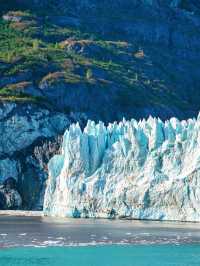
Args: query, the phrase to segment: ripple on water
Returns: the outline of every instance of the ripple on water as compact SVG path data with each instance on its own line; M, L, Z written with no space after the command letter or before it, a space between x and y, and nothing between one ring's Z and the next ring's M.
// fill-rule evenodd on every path
M19 220L24 218L9 218L9 222L8 224L4 222L0 227L0 247L9 247L32 246L44 247L53 246L74 246L109 245L146 245L167 244L179 245L183 243L200 243L200 230L198 226L192 225L189 227L181 225L181 229L175 224L168 227L167 223L164 228L163 223L158 224L154 227L148 227L150 223L146 223L148 226L137 226L138 223L127 221L125 227L125 221L114 221L112 222L95 220L95 227L94 224L94 220L83 221L79 220L74 223L74 220L67 220L67 222L57 223L54 221L46 222L42 220L35 219L31 220L29 217L29 223L19 222ZM87 227L82 225L87 224Z

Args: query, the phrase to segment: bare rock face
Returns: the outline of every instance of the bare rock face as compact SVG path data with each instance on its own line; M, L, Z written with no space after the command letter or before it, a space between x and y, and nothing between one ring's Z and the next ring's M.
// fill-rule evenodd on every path
M3 183L3 184L0 188L0 208L3 209L18 209L22 207L22 199L18 191L17 190L17 183L15 179L11 177L8 177Z
M69 123L67 115L45 109L32 104L21 104L19 105L15 103L1 103L0 108L0 130L1 134L0 147L0 186L1 184L0 208L7 209L23 208L28 209L41 209L43 204L43 192L47 175L45 167L50 158L55 154L59 148L58 143L60 143L58 137ZM8 179L9 175L13 178Z
M139 5L145 5L153 7L151 8L165 7L187 9L195 10L195 9L199 8L199 4L198 1L194 0L164 0L166 1L158 0L114 0L116 1L110 0L104 0L100 1L94 0L67 0L69 1L62 0L58 0L60 1L56 1L56 2L59 7L64 7L68 6L71 10L75 9L80 11L81 10L88 10L104 8L108 7L119 8L131 8L136 7ZM30 3L40 7L50 6L48 0L31 0ZM26 1L22 0L18 0L19 3L26 3Z

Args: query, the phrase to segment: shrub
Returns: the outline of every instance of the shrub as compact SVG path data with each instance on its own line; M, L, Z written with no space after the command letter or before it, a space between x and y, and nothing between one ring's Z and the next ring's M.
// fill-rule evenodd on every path
M87 69L86 74L86 78L87 80L91 80L93 77L93 73L91 69Z

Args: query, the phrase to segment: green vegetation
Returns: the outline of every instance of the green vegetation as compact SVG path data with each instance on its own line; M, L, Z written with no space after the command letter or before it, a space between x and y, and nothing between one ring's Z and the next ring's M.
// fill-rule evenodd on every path
M179 78L176 73L162 64L160 59L168 60L164 53L158 55L158 47L149 45L146 53L145 46L141 47L127 41L107 40L104 37L100 38L94 32L90 33L84 32L81 28L69 26L59 26L52 22L45 13L41 15L39 11L35 15L33 11L21 10L3 13L4 16L0 18L0 78L14 79L13 81L3 82L0 88L0 98L10 100L19 100L48 101L44 98L40 99L32 95L27 95L26 88L30 83L37 88L44 84L48 86L53 86L62 84L67 85L71 84L76 85L84 83L85 86L96 89L107 88L102 93L109 93L109 88L116 87L121 88L115 97L122 106L126 106L163 105L168 105L169 101L174 106L185 108L189 105L186 100L180 100L178 92L174 86ZM156 58L155 63L151 61L152 54ZM24 78L17 80L20 75ZM55 12L53 7L51 12Z
M81 80L80 76L74 74L69 72L53 72L55 73L50 73L43 78L41 82L42 83L47 85L48 86L54 86L56 84L58 85L60 83L69 83L73 84L80 83Z
M31 102L29 103L41 104L45 101L44 100L46 101L46 99L44 99L41 97L32 96L24 94L19 94L21 95L1 95L0 97L0 101L6 101L22 103Z
M87 69L86 75L86 79L89 80L91 80L93 76L92 70L91 69Z
M42 97L34 96L29 94L26 92L26 88L32 85L31 82L19 82L21 83L11 84L6 86L1 89L0 90L0 100L10 101L21 102L25 102L42 103L45 99Z

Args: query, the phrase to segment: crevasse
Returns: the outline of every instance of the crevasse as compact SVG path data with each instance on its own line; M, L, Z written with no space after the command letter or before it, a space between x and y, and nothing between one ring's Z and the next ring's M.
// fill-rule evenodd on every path
M159 119L150 117L146 120L136 121L136 120L116 122L107 126L100 122L96 124L90 120L82 132L78 124L73 124L64 134L61 154L53 157L49 163L49 177L44 200L44 215L68 217L90 217L113 218L149 219L164 220L200 221L200 116L196 119L180 121L176 117L164 122Z

